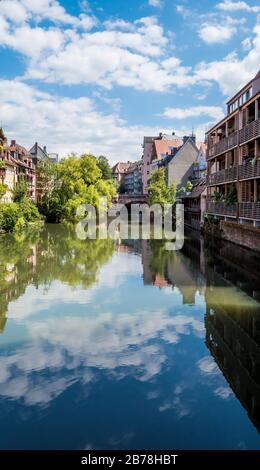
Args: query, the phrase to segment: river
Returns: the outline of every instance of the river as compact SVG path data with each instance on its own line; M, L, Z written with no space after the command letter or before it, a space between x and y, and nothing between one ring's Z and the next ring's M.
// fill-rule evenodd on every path
M183 251L166 252L164 242L146 241L78 240L73 228L47 224L42 230L29 236L1 236L0 244L0 449L260 449L260 300L259 255L228 243L207 241L195 233L187 235Z

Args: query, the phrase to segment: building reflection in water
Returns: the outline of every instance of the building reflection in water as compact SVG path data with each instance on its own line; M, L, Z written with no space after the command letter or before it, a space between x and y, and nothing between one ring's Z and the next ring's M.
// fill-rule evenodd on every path
M260 256L256 253L226 242L206 240L195 232L189 234L182 251L170 255L163 251L162 245L156 247L156 242L143 241L127 243L124 248L139 251L142 257L144 285L154 285L160 288L169 287L177 287L182 294L184 303L195 304L195 297L197 292L203 294L206 306L205 323L206 336L205 343L236 396L247 411L249 417L260 433L260 302L260 283L259 274Z
M57 279L71 286L80 285L87 290L96 280L99 268L110 259L115 249L121 252L135 252L141 259L143 270L143 285L153 285L158 288L179 289L184 304L195 305L198 292L204 298L206 306L205 319L205 342L211 354L239 400L247 411L251 420L260 432L260 303L259 255L226 242L214 242L206 240L196 233L187 236L183 250L179 252L168 252L161 241L125 241L115 246L113 241L101 240L87 242L78 240L66 227L55 234L55 227L49 227L40 234L25 240L17 240L13 237L5 237L0 254L0 332L3 332L6 325L6 313L10 302L19 298L30 283L35 286L44 285L48 286L50 282Z

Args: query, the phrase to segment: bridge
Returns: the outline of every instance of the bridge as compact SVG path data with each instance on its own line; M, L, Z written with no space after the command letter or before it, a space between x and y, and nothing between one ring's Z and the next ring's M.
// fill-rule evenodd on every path
M125 205L138 204L142 204L147 203L148 199L148 196L144 194L119 194L114 198L113 199L113 203L123 204Z

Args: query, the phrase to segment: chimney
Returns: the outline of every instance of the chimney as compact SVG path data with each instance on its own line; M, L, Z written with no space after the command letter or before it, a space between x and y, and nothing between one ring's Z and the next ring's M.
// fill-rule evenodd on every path
M172 133L173 137L175 135L175 131L173 131Z
M43 150L47 155L47 149L46 145L44 145Z
M162 132L160 132L159 135L160 138L162 138Z
M11 140L11 146L15 146L16 144L16 140Z

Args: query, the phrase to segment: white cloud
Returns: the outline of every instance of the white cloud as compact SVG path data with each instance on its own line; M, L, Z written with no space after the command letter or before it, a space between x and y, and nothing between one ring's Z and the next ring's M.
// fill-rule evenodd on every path
M243 1L238 1L224 0L224 2L222 2L216 5L217 8L224 11L244 11L251 12L255 13L260 12L260 6L251 6L247 3Z
M202 40L206 43L209 44L224 43L228 41L233 36L236 31L235 27L231 26L220 25L214 24L216 25L204 23L201 27L199 31L199 35Z
M194 72L194 77L196 82L204 81L212 81L218 83L223 94L231 96L255 76L259 69L260 59L260 24L257 24L253 30L254 36L252 40L252 48L245 57L241 59L235 52L228 55L223 60L208 62L203 62L197 65Z
M241 44L242 44L243 50L245 51L249 51L252 47L252 39L248 37L244 39Z
M245 22L245 18L239 19L235 19L228 16L220 22L220 18L217 23L215 18L214 23L204 22L201 26L199 30L199 36L205 43L210 44L225 43L232 38L237 31L239 25L243 25Z
M230 387L226 386L227 387L220 386L222 387L218 387L214 392L214 394L224 400L226 400L230 398L233 394L233 393Z
M220 371L217 365L217 364L211 356L205 356L205 357L201 359L197 362L197 366L199 369L203 374L212 375L216 375L220 374Z
M148 0L149 5L155 7L161 7L162 3L162 0Z
M51 5L54 10L54 18L66 20L70 28L60 28L56 25L45 27L41 25L32 26L27 12L27 21L14 27L14 19L6 16L0 12L0 41L1 45L11 48L27 57L27 68L24 78L46 81L52 83L63 83L68 85L85 84L94 84L109 89L115 85L134 88L147 91L153 90L162 92L174 85L184 87L192 82L192 77L188 77L189 68L183 67L179 59L168 58L169 41L162 28L155 17L144 17L130 23L120 19L106 21L98 31L90 32L82 31L83 25L85 29L93 27L92 17L81 14L80 18L64 16L64 8L59 9L57 3L50 0L43 0L35 5L29 0L22 0L24 8L30 8L30 15L35 14L44 19L47 14L46 5Z
M192 10L191 10L183 5L177 5L176 8L177 13L178 13L184 17L185 18L191 17L192 15Z
M124 159L135 160L141 157L141 145L144 135L152 135L160 130L155 128L140 125L130 126L116 114L106 114L98 111L93 101L86 97L74 98L60 97L38 91L37 89L23 83L16 81L0 80L0 113L9 138L16 137L17 141L29 148L33 145L32 138L43 144L47 143L49 148L60 153L60 155L65 155L72 151L80 153L89 151L95 154L106 154L112 163L122 159L122 149L124 149ZM171 130L163 129L167 132Z
M217 106L195 106L188 108L166 108L164 111L163 116L170 119L180 119L178 120L194 117L208 116L212 118L217 121L222 119L224 115L222 108Z
M58 1L54 0L2 0L1 3L1 8L0 15L18 24L33 19L34 22L38 22L47 19L52 22L56 22L71 25L90 28L96 23L96 19L92 16L88 16L84 13L81 13L78 18L67 13L65 9Z

